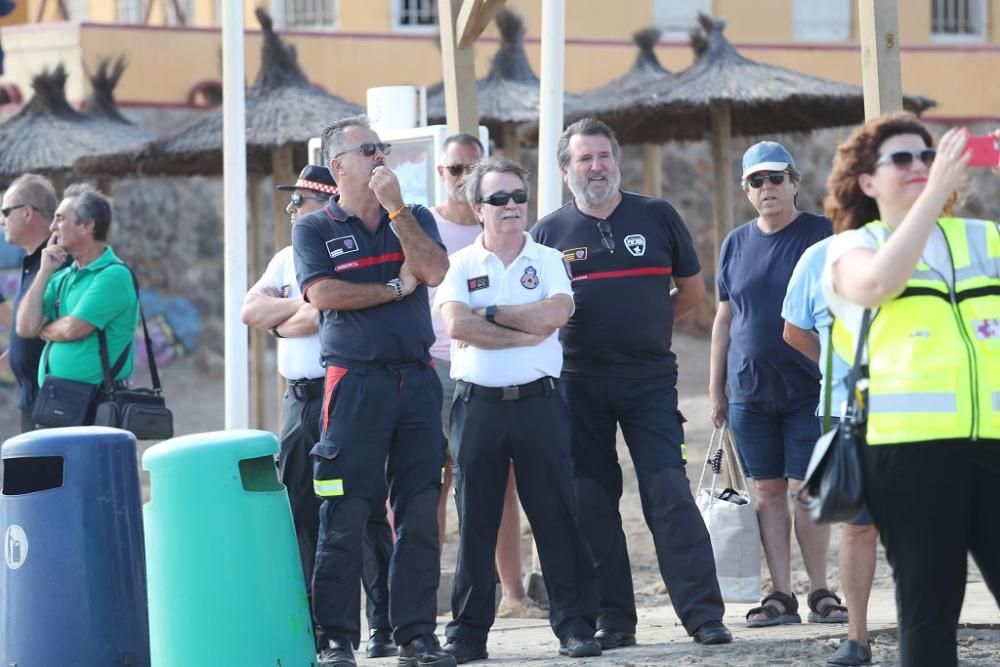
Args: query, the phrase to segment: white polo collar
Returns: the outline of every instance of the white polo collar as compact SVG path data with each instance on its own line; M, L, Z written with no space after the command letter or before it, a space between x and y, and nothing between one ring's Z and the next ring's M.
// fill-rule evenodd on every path
M530 260L539 260L541 256L540 249L540 245L536 243L528 232L523 232L525 242L521 252L515 260L511 263L512 265L523 258ZM483 244L484 233L482 231L476 238L473 243L476 253L476 259L480 262L484 262L490 257L495 255L493 252L485 248Z

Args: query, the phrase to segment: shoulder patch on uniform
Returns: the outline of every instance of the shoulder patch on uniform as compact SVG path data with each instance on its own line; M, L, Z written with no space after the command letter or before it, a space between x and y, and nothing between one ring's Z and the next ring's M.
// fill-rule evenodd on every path
M588 247L578 247L564 250L562 253L565 259L569 262L586 260L588 256Z
M539 280L536 269L532 266L526 267L524 272L520 279L521 285L527 289L533 289L537 288L539 284Z
M327 240L325 243L330 258L335 258L345 254L358 251L358 246L354 235L350 235Z
M646 247L646 240L643 234L629 234L624 239L624 243L627 250L634 256L638 257L644 255Z
M468 291L472 292L487 288L489 287L489 276L487 275L471 278L467 280Z

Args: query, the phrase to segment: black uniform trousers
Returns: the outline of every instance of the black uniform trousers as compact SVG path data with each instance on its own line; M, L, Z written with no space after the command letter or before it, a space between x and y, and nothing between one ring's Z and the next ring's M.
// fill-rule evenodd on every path
M644 381L564 376L561 386L571 412L576 509L600 581L600 611L597 623L598 628L634 634L637 620L629 557L619 509L623 488L622 472L616 454L616 427L619 423L635 467L644 517L653 537L660 571L673 606L689 635L704 623L723 619L724 607L716 573L710 537L694 501L685 472L683 418L677 408L677 393L673 380L650 380Z
M310 604L312 600L312 582L319 528L320 499L315 495L313 487L313 467L310 451L320 438L319 429L323 395L323 383L321 378L318 382L290 387L283 397L282 412L282 426L278 464L280 478L287 491ZM363 558L362 583L366 593L368 626L372 628L388 630L388 569L392 548L392 536L383 502L380 512L373 511L366 525L363 542ZM326 646L321 632L317 632L317 645Z
M514 400L478 395L476 386L458 383L451 413L451 436L448 442L452 453L456 501L460 524L458 558L452 595L453 620L447 625L446 636L483 644L495 619L494 557L510 465L513 461L518 495L533 531L550 603L550 626L563 642L570 636L593 636L597 610L597 583L574 516L568 412L552 378L545 378L539 394Z
M380 513L387 491L395 519L395 541L388 569L389 619L396 644L404 644L418 636L432 635L436 625L436 595L440 574L440 554L436 513L444 461L444 441L440 426L441 385L432 367L423 363L397 365L354 363L328 366L323 409L320 416L321 440L312 448L316 494L321 497L319 536L313 577L314 619L324 636L343 638L359 646L360 588L363 534L370 516Z
M962 608L968 571L968 554L972 554L991 593L1000 604L1000 520L997 515L997 491L1000 487L1000 444L965 441L868 446L865 452L866 500L879 531L895 579L901 663L904 667L947 667L957 665L956 629Z

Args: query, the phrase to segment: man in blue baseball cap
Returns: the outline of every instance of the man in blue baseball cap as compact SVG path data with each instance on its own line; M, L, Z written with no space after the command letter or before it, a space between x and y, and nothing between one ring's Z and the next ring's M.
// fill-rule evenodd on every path
M801 176L790 153L779 143L765 140L750 147L743 156L741 184L759 216L733 230L722 244L717 275L719 303L712 333L710 383L711 419L718 429L729 423L745 473L755 481L762 544L774 590L746 615L748 627L759 627L802 622L791 586L790 543L793 524L810 582L810 622L842 623L847 620L846 609L825 582L830 528L813 523L805 510L789 510L789 495L798 491L821 428L814 414L819 400L820 372L816 363L783 341L781 307L794 267L807 248L832 234L832 223L825 217L799 211L796 201Z

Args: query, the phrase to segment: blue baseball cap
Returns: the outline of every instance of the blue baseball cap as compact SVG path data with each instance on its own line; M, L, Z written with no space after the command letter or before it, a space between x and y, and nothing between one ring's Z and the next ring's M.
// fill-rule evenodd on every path
M797 172L792 156L781 144L773 141L761 141L747 149L742 158L742 180L757 172L766 171L779 172L790 170L793 174Z

